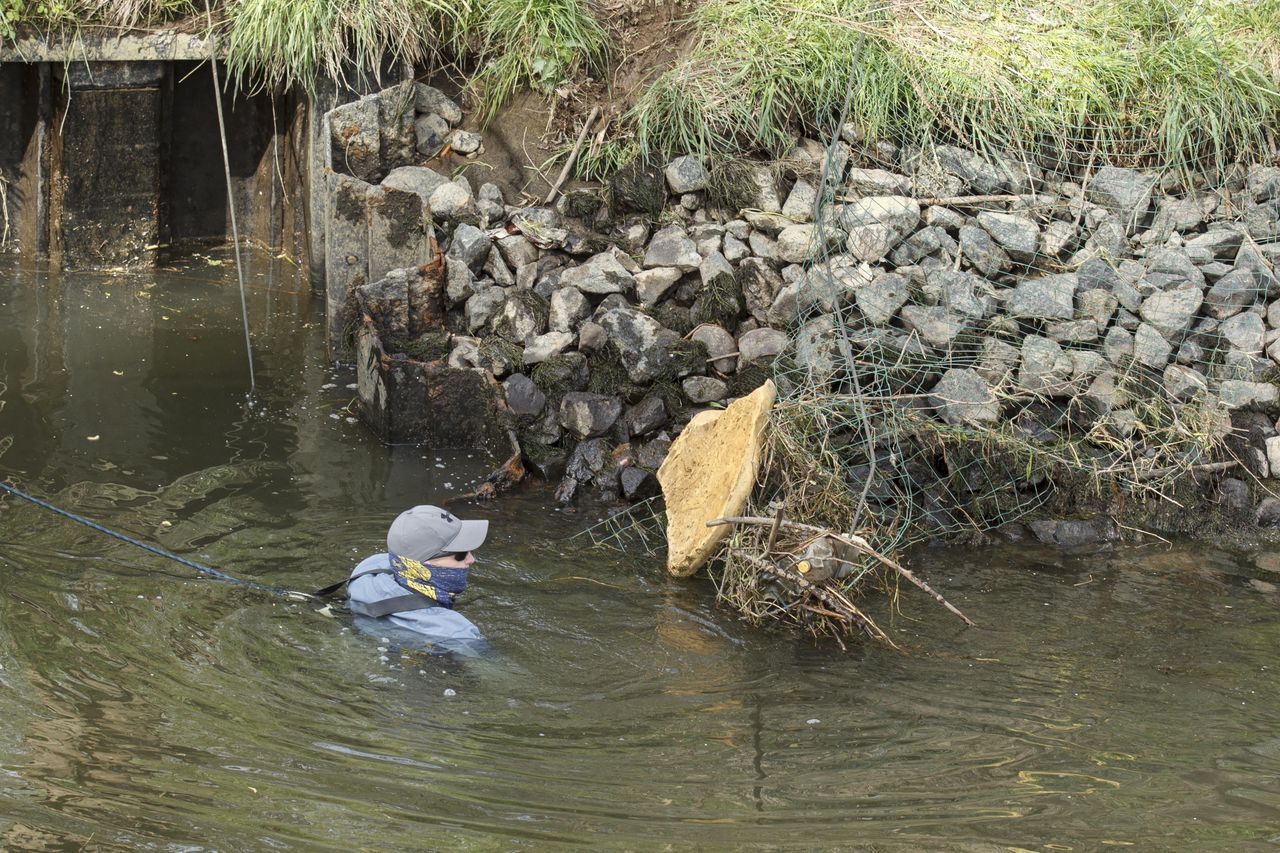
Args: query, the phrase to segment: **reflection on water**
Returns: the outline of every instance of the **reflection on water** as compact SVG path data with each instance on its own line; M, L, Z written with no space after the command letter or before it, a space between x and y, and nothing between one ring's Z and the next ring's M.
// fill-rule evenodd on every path
M548 490L538 485L491 506L459 508L493 521L493 541L475 575L466 612L489 635L497 654L481 662L428 658L297 604L193 577L187 570L23 504L0 503L0 828L6 849L107 850L710 848L1025 849L1250 849L1280 842L1280 704L1271 670L1280 632L1272 563L1192 547L1124 549L1075 556L1032 550L920 553L913 562L983 627L966 631L908 592L893 629L906 654L861 647L842 655L789 636L755 633L714 608L704 585L668 581L653 560L577 549L564 540L595 516L553 512ZM149 277L50 277L36 271L4 270L0 282L0 473L102 523L244 577L301 589L322 586L380 547L386 524L403 507L460 493L494 464L473 454L383 448L347 419L351 377L324 364L317 303L290 267L257 256L249 279L259 397L250 409L233 269L199 264Z

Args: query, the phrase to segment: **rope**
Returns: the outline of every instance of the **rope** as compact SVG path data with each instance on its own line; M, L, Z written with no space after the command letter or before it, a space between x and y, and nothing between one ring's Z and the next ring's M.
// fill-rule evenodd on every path
M85 526L151 553L171 560L193 569L202 574L228 583L296 600L311 600L312 595L239 578L165 550L142 542L51 504L4 483L0 482L0 490Z
M248 363L250 386L249 396L251 405L256 392L256 388L252 349L245 291L245 281L241 259L234 193L230 171L229 158L216 55L216 38L209 0L205 0L209 27L211 69L227 190L227 203L233 234L233 242L239 287L246 352Z

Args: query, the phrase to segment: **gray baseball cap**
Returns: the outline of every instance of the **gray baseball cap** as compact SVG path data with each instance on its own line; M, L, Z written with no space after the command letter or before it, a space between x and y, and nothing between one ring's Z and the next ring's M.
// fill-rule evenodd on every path
M388 551L393 554L418 560L425 561L443 554L473 551L485 541L489 524L487 520L461 520L445 509L431 505L419 505L403 512L391 524L387 537Z

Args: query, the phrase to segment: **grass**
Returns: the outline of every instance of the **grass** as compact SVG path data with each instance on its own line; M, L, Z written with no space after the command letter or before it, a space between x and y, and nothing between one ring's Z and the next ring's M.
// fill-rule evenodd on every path
M478 0L465 27L473 35L471 51L478 59L478 69L468 84L483 123L487 124L516 92L527 88L550 96L562 84L582 74L598 72L606 66L610 55L610 40L604 29L582 0Z
M785 151L796 129L823 136L849 93L850 119L870 138L916 145L931 141L955 142L981 151L1014 151L1078 169L1092 160L1208 173L1230 160L1259 161L1274 140L1280 108L1280 1L1188 0L929 0L898 4L877 0L710 0L694 14L700 39L689 56L655 80L631 113L641 148L664 156L689 152Z

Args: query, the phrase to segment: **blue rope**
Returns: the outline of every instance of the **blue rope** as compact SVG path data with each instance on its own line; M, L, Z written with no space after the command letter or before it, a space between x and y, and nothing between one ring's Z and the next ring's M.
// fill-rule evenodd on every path
M154 554L172 560L195 570L200 573L228 583L294 599L311 599L310 595L239 578L165 550L145 543L115 531L28 494L0 481L0 489L17 497L97 531Z

